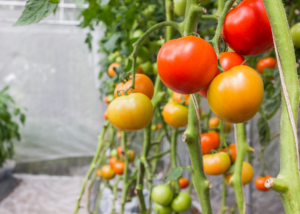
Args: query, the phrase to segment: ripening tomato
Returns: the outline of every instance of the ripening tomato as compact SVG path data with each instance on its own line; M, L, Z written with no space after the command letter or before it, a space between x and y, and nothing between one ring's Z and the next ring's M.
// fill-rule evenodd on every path
M153 108L152 104L150 100L146 95L139 93L132 93L132 94L119 97L112 101L108 107L108 117L113 126L118 129L122 131L136 131L141 129L147 126L150 122L152 118L153 112Z
M273 47L273 41L271 28L270 24L264 5L263 0L244 0L236 7L228 12L225 18L224 25L223 24L222 34L225 41L234 51L242 55L251 56L259 55L266 52Z
M166 123L174 127L183 127L187 125L188 121L188 108L182 105L175 102L170 102L165 105L165 106L162 113L163 115L163 117Z
M218 117L213 117L209 119L209 128L215 128L219 126L220 120ZM225 123L224 126L224 132L226 133L230 133L231 129L231 124L227 123Z
M228 71L232 68L239 65L249 65L247 64L249 63L245 62L245 58L237 53L233 52L224 52L220 54L220 63L224 71ZM207 91L209 87L209 84L206 88L199 92L200 95L206 98L207 98ZM218 70L215 76L215 77L219 75L220 73L220 71Z
M114 178L115 174L114 170L113 169L110 165L104 165L106 166L102 166L101 171L101 175L104 179L109 180L113 178Z
M245 185L251 182L252 178L253 178L254 172L252 167L249 163L244 161L243 163L242 170L242 181L243 185ZM231 186L230 183L231 181L230 180L233 174L228 174L226 175L225 176L225 181L227 185Z
M117 158L116 157L112 157L111 159L110 157L109 164L112 168L117 161Z
M105 103L109 104L110 103L109 98L107 95L106 97L103 98L105 99L103 99Z
M189 180L185 178L179 178L178 183L179 181L180 188L183 189L189 186Z
M135 74L135 88L131 90L128 91L128 94L132 94L130 93L135 92L141 93L145 95L151 100L153 96L154 92L154 87L153 83L149 77L143 74ZM122 82L117 85L114 92L114 96L115 98L119 97L118 92L119 91L121 95L124 95L124 91L131 87L132 82L132 78L125 83L122 83Z
M151 196L152 200L158 204L162 206L168 206L171 202L173 199L173 193L170 187L166 185L157 185L152 189Z
M104 119L107 120L108 120L108 115L106 110L104 113Z
M121 146L120 145L117 149L117 153L120 158L122 154L122 150L123 150Z
M113 169L115 173L119 175L123 175L125 164L124 162L116 161L113 166Z
M294 45L296 47L300 48L300 23L296 23L291 29L291 34Z
M229 155L223 152L219 152L214 154L209 154L203 155L203 161L204 171L206 174L213 175L219 175L223 174L230 168L231 162Z
M256 178L255 183L256 188L261 191L268 191L269 189L264 186L266 185L264 185L266 180L270 178L272 178L272 176L267 175L264 177L260 177Z
M96 172L96 176L99 177L101 177L101 169L98 169Z
M207 154L213 149L217 149L220 145L220 138L217 132L212 131L207 133L201 134L201 138L202 150L203 154Z
M157 129L161 129L162 128L162 124L160 123L157 124Z
M136 72L136 74L143 74L144 73L142 68L139 66L138 65Z
M139 65L141 66L138 67L142 67L141 68L144 74L151 75L153 74L153 68L152 64L149 60L145 62Z
M210 107L214 114L224 121L230 123L242 123L247 121L251 119L258 111L263 100L264 94L264 89L263 82L260 76L256 71L251 68L247 66L242 65L233 67L232 69L217 76L211 83L208 90L208 102Z
M171 206L172 210L178 213L183 212L189 209L192 203L191 195L185 192L180 192L178 196L174 198L171 204Z
M236 161L237 153L236 149L236 145L234 144L230 144L228 147L229 150L231 155L231 159L234 163ZM223 148L218 151L220 151L224 152L228 154L227 148Z
M172 213L172 209L168 206L162 206L158 204L155 204L154 208L155 212L155 213L162 214L170 214Z
M131 150L130 149L127 153L127 154L129 161L129 162L133 162L135 158L135 151Z
M186 5L186 0L174 0L173 3L174 8L172 9L174 9L174 13L178 16L183 16L185 15Z
M182 103L184 98L185 102L184 104L187 105L189 104L189 95L183 94L181 94L174 92L172 96L172 101L175 102Z
M121 64L116 62L114 63L113 63L109 66L108 71L109 76L112 77L116 75L116 71L115 73L114 68L118 68L120 65Z
M277 63L276 59L272 58L274 57L269 57L267 58L266 58L259 60L257 64L256 63L256 68L259 73L262 74L263 74L263 73L266 68L273 69L275 68Z
M174 39L167 42L162 46L158 54L157 61L158 72L163 83L169 88L177 93L186 94L190 94L195 93L205 88L212 80L217 72L218 62L216 54L213 48L209 43L202 39L194 36L186 36L178 39Z

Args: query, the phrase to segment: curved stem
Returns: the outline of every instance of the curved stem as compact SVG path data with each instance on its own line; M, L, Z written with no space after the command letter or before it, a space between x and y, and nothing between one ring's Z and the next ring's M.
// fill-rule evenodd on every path
M199 198L203 213L208 214L212 214L212 210L210 200L210 194L209 190L211 186L211 184L206 178L203 167L202 150L200 135L199 130L201 130L200 123L198 123L199 109L194 107L194 102L190 102L189 104L188 121L188 125L186 130L183 136L183 141L187 143L190 155L193 170L192 175L192 180L196 191ZM196 102L199 102L201 96L197 93L193 95L196 97Z
M220 16L224 8L225 4L225 0L218 0L218 7L216 12L215 15Z
M283 185L287 192L280 190L283 188L273 188L273 190L279 193L285 208L286 214L300 213L300 188L298 148L298 140L296 127L297 123L299 98L299 85L297 77L296 65L294 49L290 34L289 25L286 16L284 7L281 0L263 0L271 25L274 41L275 51L277 58L278 66L283 90L282 91L282 104L281 119L280 142L280 172L277 179L273 179L275 187L278 184Z

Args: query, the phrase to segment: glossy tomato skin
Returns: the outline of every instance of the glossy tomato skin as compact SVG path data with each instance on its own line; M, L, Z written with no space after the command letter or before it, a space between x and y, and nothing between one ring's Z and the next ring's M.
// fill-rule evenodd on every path
M230 123L242 123L247 121L251 119L258 111L263 100L264 94L264 89L263 82L260 76L256 71L251 68L247 66L242 65L233 67L232 69L217 76L211 83L208 90L208 102L211 109L215 115L224 121Z
M131 94L132 92L141 93L145 95L151 100L153 96L154 92L154 87L153 83L149 77L143 74L136 74L135 77L135 88L131 90L128 91L128 94ZM121 95L124 95L124 91L131 87L132 82L132 78L130 78L130 80L125 83L119 83L116 87L114 92L114 96L115 98L119 97L118 92L119 90Z
M119 97L113 100L108 107L108 117L113 126L122 131L136 131L141 129L147 126L150 122L152 118L153 112L153 108L152 104L150 100L146 95L139 93L132 93L132 94Z
M175 102L182 103L184 98L185 102L184 104L187 105L189 104L189 95L183 94L181 94L174 92L172 96L172 101Z
M236 145L234 144L230 144L228 147L229 150L231 155L231 159L234 163L236 160L237 154ZM227 148L223 148L218 151L220 151L224 152L228 154Z
M174 0L174 13L178 16L183 16L185 15L186 5L186 0Z
M151 196L152 200L158 204L162 206L168 206L171 202L173 200L173 196L174 196L172 191L170 187L166 185L157 185L152 189Z
M188 122L188 108L182 105L175 102L170 102L165 105L165 106L162 113L163 115L163 117L166 123L174 127L178 127L177 128L186 126Z
M122 162L116 161L113 166L113 169L115 173L119 175L123 175L125 164L126 163Z
M102 167L101 170L101 175L104 179L109 180L113 178L114 178L115 174L114 170L113 169L110 165L106 165Z
M189 186L189 180L185 178L179 178L178 183L179 181L180 188L183 189Z
M109 164L112 168L117 161L117 158L116 157L112 157L111 159L110 157Z
M219 152L214 154L209 154L203 155L203 161L204 171L206 174L213 175L219 175L223 174L230 168L231 162L229 155L223 152Z
M162 206L158 204L155 204L154 208L155 212L155 213L164 214L170 214L172 213L172 209L170 207L166 206Z
M275 59L272 57L269 57L259 60L257 64L256 63L256 68L259 73L262 74L263 74L263 73L266 68L273 69L276 67L277 63L276 59Z
M256 178L255 183L256 188L261 191L268 191L269 189L264 186L266 185L264 185L266 180L273 177L270 176L268 175L264 177L260 177Z
M244 161L243 163L242 170L242 184L245 185L251 182L252 178L253 178L254 172L252 167L249 163ZM230 180L233 174L227 174L229 175L225 175L225 181L227 185L231 186L230 184Z
M291 29L291 34L294 45L296 47L300 48L300 23L296 23Z
M182 94L190 94L198 92L206 87L214 77L217 71L218 63L216 54L213 48L209 43L202 39L194 36L186 36L178 39L174 39L167 42L162 46L158 54L157 61L157 66L159 75L162 81L167 87L176 92Z
M264 5L263 0L244 0L236 7L230 11L228 13L225 19L222 31L222 34L225 41L234 51L242 55L251 56L259 55L266 52L273 47L273 41L271 28L270 24Z
M116 62L114 63L113 63L109 66L108 71L109 76L112 77L116 75L116 71L115 73L114 68L118 68L120 65L121 64Z
M220 145L220 139L219 134L213 131L207 133L201 134L201 138L202 150L203 154L207 154L213 149L217 149Z
M192 200L189 194L185 192L180 192L178 196L173 199L171 206L172 210L173 210L178 213L183 212L189 209L191 205L192 201Z

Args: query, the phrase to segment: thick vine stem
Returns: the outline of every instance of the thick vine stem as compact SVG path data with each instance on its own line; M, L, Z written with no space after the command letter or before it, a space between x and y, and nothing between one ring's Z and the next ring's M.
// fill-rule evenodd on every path
M195 27L197 19L199 12L203 11L202 10L202 7L199 6L197 0L187 0L186 5L185 18L183 24L183 35L186 36L193 32L194 32Z
M76 206L74 212L74 214L76 214L78 211L80 207L80 203L86 186L86 184L92 173L95 170L96 162L97 161L101 150L104 142L104 136L108 128L109 122L108 120L103 126L103 128L99 137L98 138L99 142L96 151L95 155L91 163L88 171L85 178L84 177L83 182L80 193L77 200Z
M126 132L122 132L122 146L124 154L123 155L125 164L124 168L123 181L123 185L121 205L121 214L125 213L124 212L124 208L126 200L126 199L128 188L127 183L128 185L128 168L129 162L127 154L128 151L126 139Z
M235 125L236 126L235 130L237 138L236 144L237 148L237 158L235 163L233 176L231 177L230 182L233 185L235 193L238 209L240 214L245 214L246 212L245 201L242 182L242 168L245 154L250 148L246 141L245 130L245 126L244 122L239 124Z
M212 214L212 210L210 200L210 193L209 191L211 184L206 178L206 176L204 172L202 154L202 149L200 136L199 129L200 129L197 117L197 113L199 116L199 109L194 107L194 102L190 102L189 104L188 121L188 125L186 130L182 137L184 142L186 142L188 146L193 170L192 175L192 180L196 191L199 198L203 213L208 214ZM198 104L200 99L200 95L197 92L195 95ZM200 141L200 146L199 144Z
M218 59L219 57L219 40L221 33L224 21L226 16L228 12L231 8L235 0L228 0L225 4L224 8L221 13L219 19L218 24L216 30L216 32L212 40L211 41L215 50Z
M217 10L215 14L215 15L220 16L224 8L225 4L225 0L218 0L218 5Z
M177 128L172 128L171 146L171 154L172 164L173 168L177 168L176 153L177 155ZM175 193L179 194L180 188L178 180L175 181L172 181L173 186L175 190Z
M221 207L221 214L225 214L226 210L227 212L226 202L227 192L227 188L225 180L225 177L223 177L222 186L222 192Z
M297 140L298 140L296 127L297 127L298 110L299 100L299 85L297 76L295 56L293 44L290 33L289 26L286 16L283 4L281 0L263 0L271 25L274 41L275 51L277 58L282 87L281 127L280 134L280 171L277 179L273 179L274 183L272 189L280 194L286 213L289 214L300 213L300 188L298 148ZM279 181L286 191L281 191L281 188L273 188L279 185Z

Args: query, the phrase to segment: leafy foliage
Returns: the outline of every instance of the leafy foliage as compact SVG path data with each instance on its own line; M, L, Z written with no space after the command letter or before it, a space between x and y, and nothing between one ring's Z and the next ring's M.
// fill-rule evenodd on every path
M18 119L23 125L24 125L26 118L25 114L16 106L14 101L11 96L7 93L8 87L5 87L4 89L0 91L0 167L7 158L11 158L13 156L14 152L13 140L18 139L16 140L20 140L21 137L19 131L19 126L17 122Z
M165 181L166 182L173 180L178 180L182 174L184 169L185 169L189 172L191 173L192 170L190 166L184 166L186 167L182 167L172 168L167 177Z

